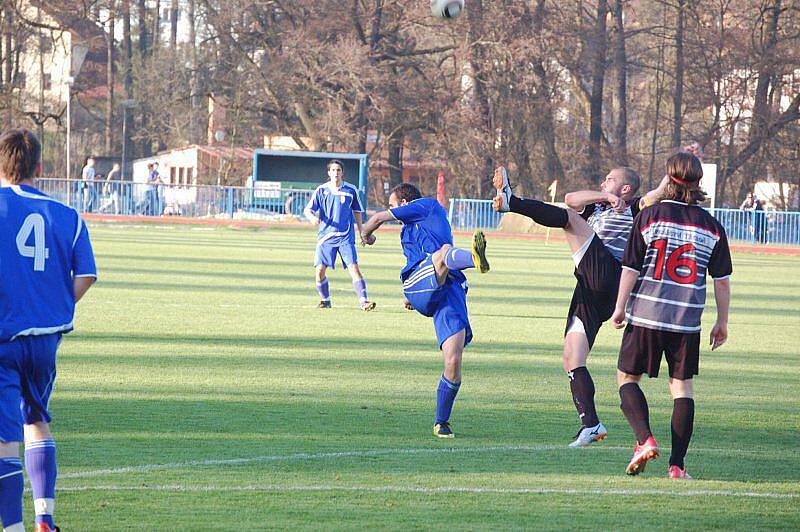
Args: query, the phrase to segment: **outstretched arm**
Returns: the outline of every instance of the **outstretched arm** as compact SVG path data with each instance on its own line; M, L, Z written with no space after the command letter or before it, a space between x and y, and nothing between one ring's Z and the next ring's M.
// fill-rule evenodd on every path
M364 224L361 230L361 235L362 239L365 243L370 245L374 243L375 239L373 233L385 222L394 220L394 218L389 210L385 210L374 215Z
M599 202L606 202L611 203L611 200L616 197L601 191L582 190L568 193L565 196L565 202L567 206L579 212L583 211L585 206Z

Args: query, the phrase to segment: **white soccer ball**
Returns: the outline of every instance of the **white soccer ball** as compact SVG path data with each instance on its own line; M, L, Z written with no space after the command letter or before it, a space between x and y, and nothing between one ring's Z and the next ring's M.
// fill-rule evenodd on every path
M463 12L465 4L464 0L431 0L430 5L432 14L437 18L448 19L455 19Z

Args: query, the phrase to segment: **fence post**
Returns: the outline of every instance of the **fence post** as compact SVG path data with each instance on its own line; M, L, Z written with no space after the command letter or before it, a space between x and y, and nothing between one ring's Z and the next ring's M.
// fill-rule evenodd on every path
M448 217L448 221L451 225L452 226L453 225L453 221L454 203L455 199L450 197L449 204Z

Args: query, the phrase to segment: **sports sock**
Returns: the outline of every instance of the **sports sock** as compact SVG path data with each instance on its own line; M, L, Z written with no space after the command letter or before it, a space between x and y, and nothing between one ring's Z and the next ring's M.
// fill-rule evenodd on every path
M472 251L451 247L445 255L445 265L451 270L461 270L475 267L474 259Z
M684 459L689 446L693 430L694 406L694 400L691 398L679 398L674 400L673 410L671 423L672 439L672 449L669 461L669 465L676 465L683 469L684 467Z
M649 423L649 413L647 401L642 391L637 383L625 383L619 390L621 401L621 409L633 430L639 444L643 444L652 435Z
M324 301L329 301L330 299L329 288L329 284L327 278L326 278L316 284L316 287L321 300Z
M367 298L366 281L362 278L353 281L354 290L358 298L360 303L363 305Z
M57 471L56 456L56 446L53 438L29 442L25 443L25 464L31 486L36 516L36 523L45 522L52 528L54 527L53 517Z
M437 391L436 424L449 421L454 401L460 388L461 382L455 383L449 380L442 373Z
M509 202L509 207L512 212L524 215L532 219L537 223L544 226L549 227L565 228L568 224L568 212L566 209L537 200L529 199L522 199L512 195Z
M595 388L592 378L585 365L568 372L568 375L574 404L578 412L582 425L589 427L596 426L599 422L594 402Z
M22 499L24 484L24 480L22 470L22 464L20 458L2 458L0 461L0 518L5 529L8 529L14 525L21 525L23 521L23 512ZM24 528L19 527L14 528L24 530Z

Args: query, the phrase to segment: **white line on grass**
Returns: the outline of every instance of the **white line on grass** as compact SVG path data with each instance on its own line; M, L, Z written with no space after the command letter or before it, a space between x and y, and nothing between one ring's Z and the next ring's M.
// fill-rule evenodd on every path
M702 489L686 490L642 489L571 489L549 488L491 488L469 487L418 487L396 486L340 486L320 485L298 486L263 485L227 486L173 485L133 486L100 485L96 486L83 486L59 487L58 492L117 491L144 491L207 492L249 492L263 491L286 492L312 492L333 491L424 494L464 494L531 495L550 494L581 495L660 495L685 497L690 496L716 496L750 498L795 499L800 498L800 493L767 493L725 490L706 490Z
M159 464L152 464L83 471L59 474L59 479L78 478L86 478L100 476L171 469L176 469L222 465L231 465L264 462L287 461L299 461L334 458L369 457L432 454L507 452L538 452L561 451L568 453L604 450L617 451L630 451L631 447L613 446L594 446L589 449L570 449L562 445L547 445L543 446L511 446L422 448L410 449L388 449L311 453L301 453L285 455L273 455L224 459L197 460ZM778 451L768 451L702 448L698 449L692 448L691 453L717 453L737 455L767 455L773 457L800 456L800 452L796 450ZM664 452L670 448L662 448Z

